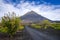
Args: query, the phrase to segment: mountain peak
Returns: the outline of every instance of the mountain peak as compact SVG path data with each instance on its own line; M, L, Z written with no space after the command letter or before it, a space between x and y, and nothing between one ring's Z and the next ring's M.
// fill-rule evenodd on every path
M26 20L34 22L39 21L48 20L50 20L40 15L33 11L29 11L31 12L28 12L20 18L23 20Z
M29 14L29 13L32 14L36 14L34 13L38 14L34 11L31 11L26 13Z
M26 15L40 15L38 14L34 11L30 11L25 14Z
M34 11L30 11L30 13L37 13Z

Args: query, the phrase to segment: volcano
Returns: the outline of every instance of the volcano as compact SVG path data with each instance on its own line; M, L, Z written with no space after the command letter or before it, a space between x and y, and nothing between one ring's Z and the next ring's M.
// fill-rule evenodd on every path
M25 15L21 16L21 19L26 22L39 22L45 20L47 20L52 21L50 20L49 19L42 16L33 11L29 11L31 12L27 12Z

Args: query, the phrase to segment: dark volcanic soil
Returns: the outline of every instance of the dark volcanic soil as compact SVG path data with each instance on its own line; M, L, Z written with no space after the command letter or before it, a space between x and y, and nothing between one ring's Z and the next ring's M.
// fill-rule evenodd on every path
M21 31L23 32L18 32L12 37L14 38L10 38L12 40L32 40L30 36L26 31ZM9 40L9 36L7 35L9 34L4 34L0 33L0 40Z

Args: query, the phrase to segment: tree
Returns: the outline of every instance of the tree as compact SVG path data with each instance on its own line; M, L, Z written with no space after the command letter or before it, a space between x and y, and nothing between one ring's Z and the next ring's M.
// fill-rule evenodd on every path
M3 19L1 21L2 27L6 28L5 27L8 29L6 30L10 37L10 38L13 37L13 36L17 31L20 25L19 25L21 20L20 20L19 16L18 18L14 12L12 14L8 13L9 14L5 14L7 15L1 18Z
M47 29L45 28L50 27L52 26L50 21L48 20L44 20L41 24L42 28L45 29L43 28Z

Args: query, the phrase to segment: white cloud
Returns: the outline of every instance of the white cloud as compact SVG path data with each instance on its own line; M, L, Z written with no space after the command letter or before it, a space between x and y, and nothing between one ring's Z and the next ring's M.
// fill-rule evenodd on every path
M15 5L9 4L2 3L4 2L0 0L0 17L4 15L4 13L11 12L15 12L18 16L18 13L21 17L23 15L29 11L33 10L34 11L43 16L48 18L52 20L60 20L60 8L59 9L56 7L60 7L60 6L60 5L55 5L57 6L53 5L44 5L46 4L35 5L35 2L30 3L28 2L23 2L22 0L20 4L19 5L18 3L16 7L13 6ZM56 8L56 9L55 10L55 8Z

